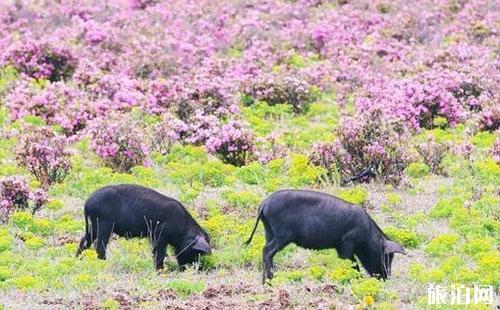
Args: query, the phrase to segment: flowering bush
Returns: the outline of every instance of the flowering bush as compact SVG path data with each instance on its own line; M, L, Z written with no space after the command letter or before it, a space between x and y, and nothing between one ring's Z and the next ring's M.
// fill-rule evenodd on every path
M335 147L337 146L333 143L318 143L313 146L310 154L309 159L312 164L325 168L328 172L331 178L333 172L337 170L336 163L337 165L336 158L336 152Z
M491 155L494 161L498 164L500 164L500 137L498 140L497 138L493 146L491 147L490 152Z
M69 78L72 74L77 64L77 60L68 48L61 46L55 46L47 42L36 41L29 39L15 43L6 53L4 62L11 64L20 72L37 79L43 78L52 81L57 81Z
M448 144L437 143L433 137L434 136L428 136L427 141L424 142L417 145L416 148L421 157L422 157L425 164L430 167L431 172L437 174L442 174L443 172L441 165L441 163L449 148Z
M167 154L174 143L180 141L186 134L189 128L184 122L176 118L169 114L164 114L161 122L154 126L151 141L151 149L159 152L162 154Z
M316 146L310 156L313 161L331 171L336 167L339 171L342 178L350 178L372 166L377 170L378 177L386 183L399 184L403 176L403 172L411 159L407 137L407 133L395 122L385 117L381 110L374 110L369 113L362 114L357 117L345 117L336 130L337 140L331 145Z
M149 153L149 149L145 143L144 131L138 125L138 124L129 117L115 118L111 117L107 119L96 119L89 131L91 138L91 148L104 162L106 166L118 172L129 172L132 167L138 165L147 163L147 157Z
M69 159L70 153L67 149L67 140L64 136L56 135L49 127L28 127L23 133L19 139L18 145L16 149L16 160L18 164L26 168L40 183L42 187L46 189L51 185L58 182L62 182L71 170L71 163Z
M9 213L17 209L28 209L31 203L33 213L42 208L47 201L47 195L43 189L39 189L32 191L29 189L27 181L23 178L18 176L10 176L8 177L4 177L0 179L0 220L4 221L7 220Z
M245 125L238 121L230 121L229 123L224 125L218 130L217 130L213 136L209 137L205 144L208 151L217 155L225 162L237 166L242 166L248 161L253 154L254 148L253 136L249 130L245 126Z
M246 86L243 87L243 92L254 99L264 101L270 105L283 104L287 104L291 105L295 113L300 113L305 112L310 104L316 100L318 96L318 92L306 81L303 78L284 74L286 75L267 75L254 81L249 82Z
M497 104L489 105L484 108L482 112L480 112L479 117L479 129L482 130L494 131L500 128L500 107L497 101Z

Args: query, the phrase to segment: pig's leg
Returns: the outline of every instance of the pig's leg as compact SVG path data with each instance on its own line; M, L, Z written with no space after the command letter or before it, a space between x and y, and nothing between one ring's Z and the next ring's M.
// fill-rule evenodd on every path
M76 256L79 256L83 250L88 249L92 244L95 240L97 236L97 227L94 223L94 222L90 221L90 223L86 223L86 229L85 234L82 238L78 247ZM88 226L90 226L90 230L89 228Z
M354 257L354 243L346 238L342 238L341 243L341 245L338 251L339 257L343 259L348 259L352 261L353 263L353 268L354 268L358 271L360 270L359 267L358 263Z
M267 279L271 280L273 277L273 259L276 253L282 249L289 244L289 241L285 239L275 238L264 246L263 255L264 271L263 280L264 285Z
M106 248L110 238L113 231L113 223L105 221L101 221L97 218L97 234L96 249L98 256L99 259L105 260L106 258Z
M167 243L162 240L158 240L156 244L153 248L153 253L155 262L155 266L156 270L160 270L164 268L164 261L166 254L166 249Z

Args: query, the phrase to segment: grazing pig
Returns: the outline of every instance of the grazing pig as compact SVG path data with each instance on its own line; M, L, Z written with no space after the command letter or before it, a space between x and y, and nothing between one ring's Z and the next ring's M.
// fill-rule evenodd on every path
M126 237L149 237L155 262L156 269L162 269L167 245L172 245L175 250L175 254L180 267L197 261L200 255L211 253L208 235L191 216L181 203L174 199L165 196L151 189L135 185L116 185L102 188L93 193L85 203L84 212L86 225L85 230L85 235L81 240L77 253L77 257L85 249L89 248L97 238L96 251L100 259L106 259L106 247L110 238L113 233Z
M263 282L272 278L273 258L275 254L289 244L294 243L302 247L310 249L318 249L335 248L341 258L348 259L356 263L355 256L359 259L361 263L370 275L385 279L390 275L392 262L394 253L406 253L401 245L389 239L369 216L364 209L328 194L317 192L301 190L281 190L272 194L262 202L259 208L256 224L249 239L246 241L246 245L250 244L260 219L265 226L266 243L263 250Z

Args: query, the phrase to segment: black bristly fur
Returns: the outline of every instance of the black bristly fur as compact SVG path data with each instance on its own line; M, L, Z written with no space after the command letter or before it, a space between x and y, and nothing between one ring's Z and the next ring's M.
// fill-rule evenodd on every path
M99 189L90 196L85 204L84 211L86 227L85 234L78 247L77 256L84 250L90 247L96 239L96 252L101 260L106 258L106 247L113 233L127 238L138 237L147 237L150 241L155 262L156 269L162 269L167 245L174 247L178 263L180 267L198 261L200 255L210 254L209 236L192 217L182 204L174 199L163 195L151 189L136 185L114 185Z
M263 251L263 282L272 278L273 258L275 254L289 244L294 243L299 246L310 249L320 249L335 248L341 258L349 259L356 264L355 255L370 275L385 279L390 275L392 261L394 252L404 253L403 248L398 244L389 240L378 226L360 206L354 205L336 197L324 193L302 190L281 190L272 194L262 202L259 208L256 224L250 237L246 242L247 246L251 241L259 221L263 222L265 228L266 242Z

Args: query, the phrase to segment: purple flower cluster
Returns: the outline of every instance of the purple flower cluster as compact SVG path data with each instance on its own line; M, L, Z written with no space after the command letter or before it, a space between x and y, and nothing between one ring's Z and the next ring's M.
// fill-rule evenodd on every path
M270 105L281 104L290 104L295 113L301 113L307 110L308 106L317 99L317 93L307 81L302 77L287 73L283 74L271 74L265 75L256 80L250 80L247 85L243 86L242 92L256 100L264 101Z
M70 50L64 46L56 46L48 42L37 41L30 39L25 39L14 44L6 51L1 62L12 65L20 72L37 79L43 78L52 81L59 81L70 77L77 65L77 60Z
M147 157L149 153L149 149L145 142L144 132L132 118L128 117L109 117L103 118L95 121L89 130L91 138L91 147L96 154L101 158L106 166L111 168L116 171L121 172L128 172L134 166L147 163Z
M402 172L412 159L409 149L407 131L392 120L385 117L384 113L379 110L374 110L355 117L344 117L336 131L337 140L332 144L315 145L310 156L312 162L320 165L332 172L337 169L343 179L354 176L372 165L376 167L379 179L387 183L399 184L403 176Z
M38 189L32 192L29 188L26 179L19 176L8 176L0 179L0 221L7 221L10 212L17 209L28 209L31 202L32 206L32 212L35 212L44 206L47 201L47 193L42 189Z
M421 143L416 146L416 149L422 158L424 163L430 167L432 173L438 174L442 174L443 172L441 165L442 160L446 154L449 149L449 145L443 143L439 143L435 141L434 136L430 135L425 142ZM460 153L465 156L469 156L472 150L472 144L462 144Z
M491 155L494 161L498 164L500 164L500 138L497 138L493 146L491 147L490 152Z
M26 168L40 183L42 188L46 189L51 185L58 182L62 182L71 170L71 163L69 159L71 153L67 149L67 138L63 136L57 135L48 127L28 127L23 132L19 139L16 149L16 160L18 164Z
M252 133L247 129L243 123L233 120L228 123L223 125L207 140L205 145L208 151L217 155L225 162L237 166L242 166L250 159L254 151L254 139Z

